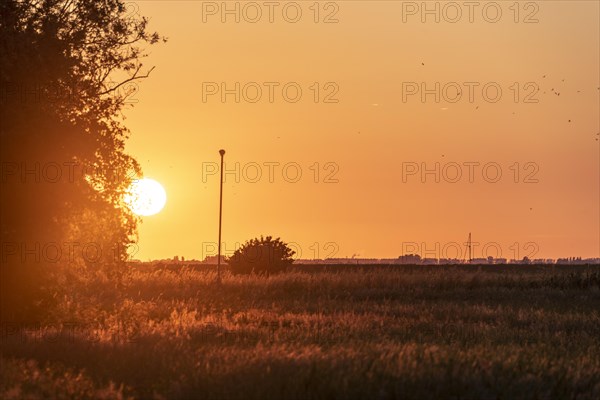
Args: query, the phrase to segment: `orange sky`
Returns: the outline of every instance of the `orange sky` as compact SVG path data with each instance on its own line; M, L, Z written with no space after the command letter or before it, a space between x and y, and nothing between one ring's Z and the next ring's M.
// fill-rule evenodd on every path
M297 23L287 22L295 17L296 8L277 1L270 23L268 6L261 6L262 19L252 24L257 7L242 4L239 24L231 14L221 21L222 2L180 1L137 1L131 9L151 19L150 28L170 38L167 44L154 46L145 64L157 66L148 80L140 82L135 107L126 111L126 123L133 133L126 148L141 162L145 176L161 181L169 197L162 213L144 218L135 257L143 260L178 256L201 259L215 247L218 224L218 175L202 176L219 158L218 149L225 148L227 169L241 168L237 183L235 172L227 175L224 190L223 239L226 251L233 251L236 244L261 234L279 236L302 251L301 257L397 257L418 243L417 253L431 257L455 256L451 243L464 243L470 231L477 246L473 257L492 255L500 248L503 257L553 258L571 256L600 257L599 69L599 3L592 1L521 2L516 24L514 2L497 2L503 15L494 24L495 9L479 2L469 23L469 8L462 7L462 19L452 24L456 10L440 6L440 22L412 7L423 2L364 1L320 2L316 24L314 1L296 3L303 12ZM235 95L208 95L211 81L231 89L240 81L240 103L235 103ZM431 174L402 176L408 165L433 169L439 162L440 182ZM437 81L440 86L440 101L435 103L435 94L406 94L423 83L433 92ZM299 86L303 96L295 103L284 100L283 85L291 98ZM257 163L261 168L262 178L253 184ZM498 166L503 174L496 184L491 182ZM492 103L496 86L503 91L500 99ZM262 97L252 104L257 86L262 89ZM333 104L323 100L338 88ZM291 182L299 165L302 175L296 183ZM457 164L463 177L453 184ZM463 96L453 103L456 92L455 81ZM322 23L331 13L338 23ZM473 165L473 182L469 182L469 165ZM318 102L314 101L316 81L319 87ZM488 83L488 101L481 88ZM269 84L274 89L272 103L269 98ZM269 178L269 165L273 166L273 183ZM474 89L470 102L468 81Z

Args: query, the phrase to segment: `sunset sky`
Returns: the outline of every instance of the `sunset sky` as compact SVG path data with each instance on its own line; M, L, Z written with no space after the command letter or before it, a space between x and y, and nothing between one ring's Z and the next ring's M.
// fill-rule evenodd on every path
M282 11L286 2L274 3L273 22L269 22L269 8L258 1L263 17L253 24L257 9L240 4L240 23L231 15L222 23L222 2L180 1L141 1L129 3L133 12L150 17L150 28L169 38L167 43L151 47L144 66L156 66L149 79L139 82L139 91L130 98L137 103L125 113L131 136L126 149L140 161L145 176L161 182L168 196L163 212L143 218L134 257L142 260L178 257L202 259L214 249L218 231L219 174L206 175L219 161L218 149L225 149L226 176L223 209L223 239L226 255L239 243L262 234L278 236L301 250L300 258L328 257L392 258L411 251L430 257L457 257L456 250L442 251L450 243L464 244L470 231L477 244L473 257L496 256L498 247L505 258L600 257L599 30L600 7L596 1L572 1L496 2L503 15L494 24L495 10L478 3L469 22L469 8L461 7L462 17L453 23L457 10L440 6L440 21L421 12L422 2L378 1L298 2ZM240 102L236 104L235 95L206 92L224 83L231 90L240 82ZM422 166L432 170L439 163L439 183L433 173L421 177ZM425 98L407 91L421 88L422 82L430 92ZM298 86L303 96L293 104L292 99ZM292 24L297 9L303 10L298 22ZM463 178L452 182L460 165ZM498 87L503 91L497 102L492 102ZM497 242L483 255L482 245ZM263 175L254 183L257 164ZM502 176L492 184L499 165ZM436 81L441 99L435 102ZM262 88L262 97L257 99L256 87ZM469 183L469 164L475 173ZM454 101L459 86L462 98ZM233 10L236 2L225 3ZM302 174L295 183L298 168Z

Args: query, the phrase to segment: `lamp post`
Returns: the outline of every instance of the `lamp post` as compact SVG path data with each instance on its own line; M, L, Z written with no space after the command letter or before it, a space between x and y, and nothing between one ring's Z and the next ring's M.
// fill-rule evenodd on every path
M217 271L217 282L220 283L221 281L220 271L221 257L221 243L222 209L223 185L223 162L224 158L225 150L221 149L219 153L221 157L220 172L220 190L219 213L219 221L218 244L218 248Z

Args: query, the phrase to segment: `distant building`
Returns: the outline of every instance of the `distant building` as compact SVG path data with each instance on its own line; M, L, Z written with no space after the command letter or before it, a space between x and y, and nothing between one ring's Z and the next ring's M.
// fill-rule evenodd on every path
M400 264L420 264L421 262L421 257L418 255L412 254L408 254L410 255L403 255L398 258Z
M473 264L486 264L488 263L488 259L486 258L475 258L471 260L472 265Z
M457 258L451 259L443 258L438 260L438 264L443 265L453 265L462 264L464 263L463 260L455 259Z

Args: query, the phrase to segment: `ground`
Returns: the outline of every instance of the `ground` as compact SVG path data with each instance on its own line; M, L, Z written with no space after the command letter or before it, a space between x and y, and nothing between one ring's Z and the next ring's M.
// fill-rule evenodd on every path
M600 267L504 266L427 267L423 266L371 267L329 267L326 271L310 266L269 278L225 275L221 285L215 284L215 273L191 269L173 270L139 267L128 272L120 283L100 277L78 281L54 293L56 304L41 320L33 324L3 323L1 344L0 398L81 398L320 399L419 399L436 398L459 399L600 399Z

